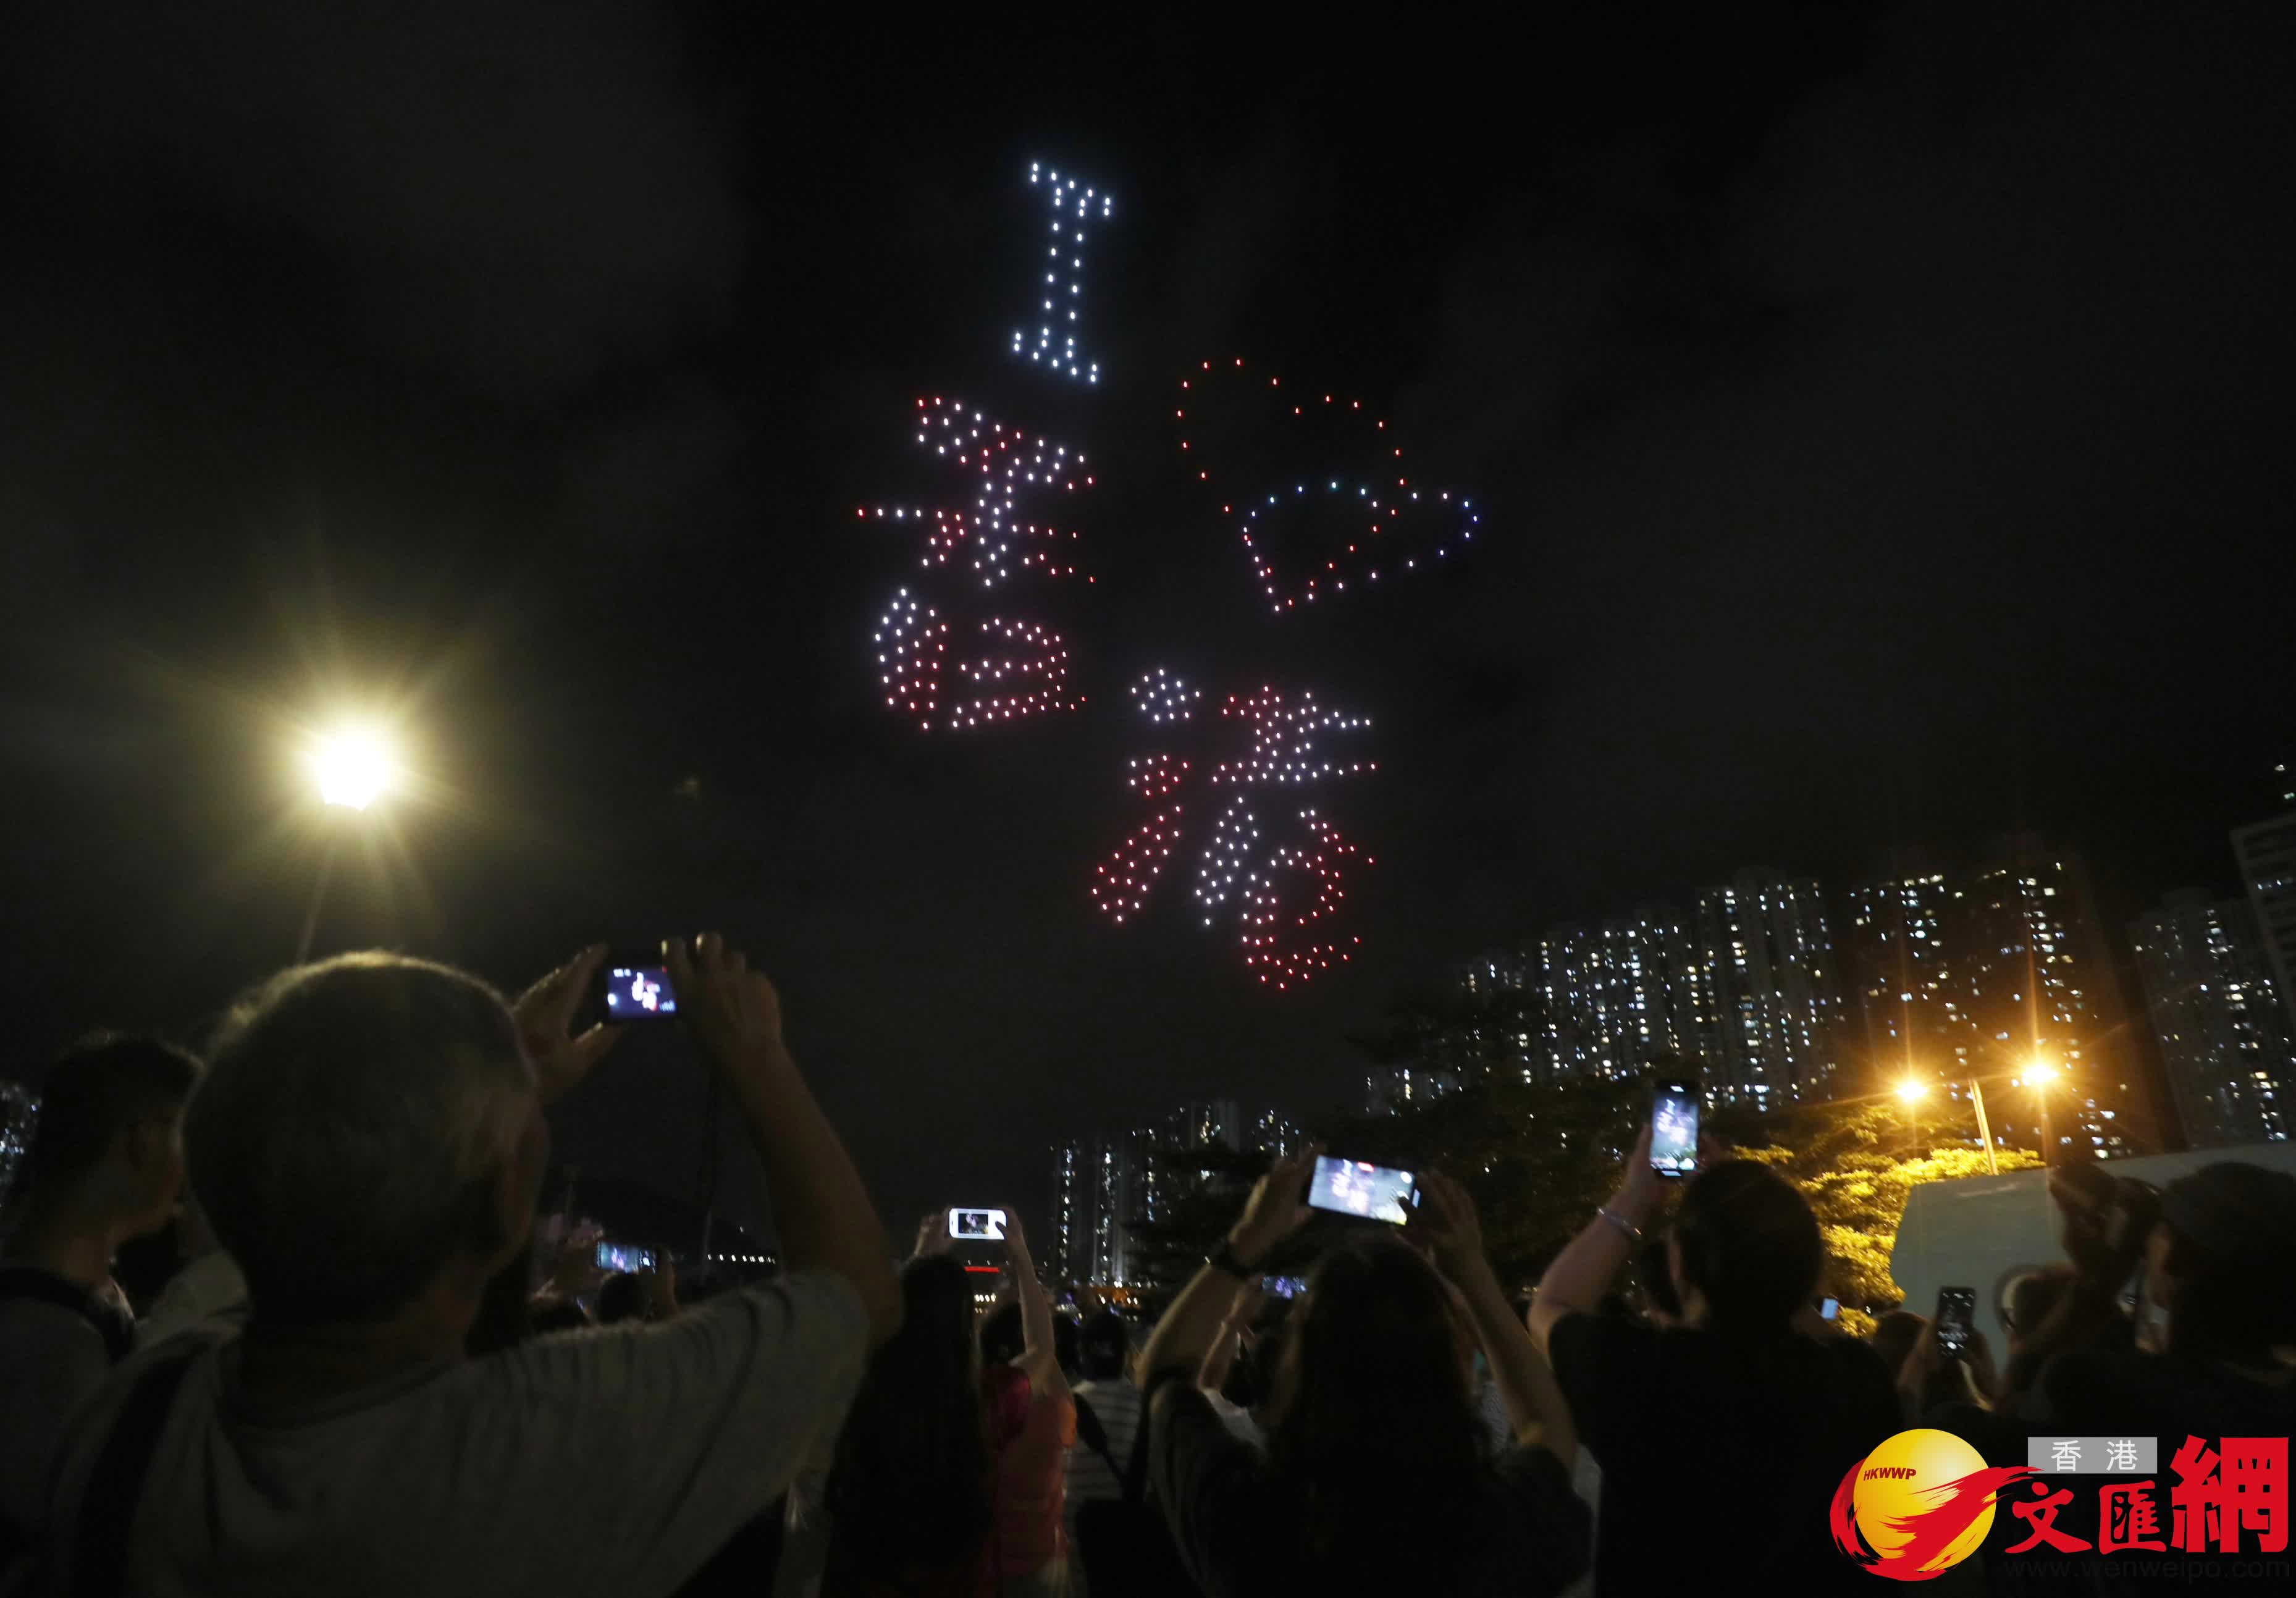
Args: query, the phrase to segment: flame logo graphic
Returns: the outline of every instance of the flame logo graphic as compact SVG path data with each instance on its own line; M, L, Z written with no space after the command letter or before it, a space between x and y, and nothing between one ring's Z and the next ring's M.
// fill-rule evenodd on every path
M1923 1429L1898 1434L1846 1471L1833 1500L1828 1520L1834 1543L1844 1555L1875 1575L1907 1582L1931 1579L1973 1553L1990 1527L1998 1496L2006 1487L2034 1474L2029 1467L1987 1467L1968 1443L1945 1433Z

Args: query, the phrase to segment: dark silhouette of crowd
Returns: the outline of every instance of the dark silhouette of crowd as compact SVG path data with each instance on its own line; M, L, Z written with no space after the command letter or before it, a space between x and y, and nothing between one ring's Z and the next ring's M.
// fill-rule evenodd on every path
M1317 1149L1275 1161L1242 1200L1234 1227L1151 1325L1108 1304L1061 1315L1010 1211L996 1308L984 1315L939 1211L898 1265L862 1180L784 1044L778 994L738 953L712 935L664 946L686 1034L756 1155L780 1242L779 1274L750 1283L678 1282L674 1264L610 1273L594 1230L536 1225L550 1146L544 1111L604 1061L619 1032L579 1020L603 950L588 950L512 1001L461 971L389 954L357 954L286 971L243 996L197 1055L147 1037L97 1037L54 1061L0 1258L0 1594L768 1594L916 1598L1634 1594L1710 1589L1797 1594L1878 1590L1833 1542L1824 1509L1844 1474L1889 1436L1916 1423L1957 1432L1996 1463L2021 1463L2028 1434L2287 1435L2296 1422L2296 1177L2229 1161L2156 1189L2090 1164L2050 1172L2064 1258L2000 1285L2004 1353L1896 1309L1861 1340L1817 1315L1826 1247L1808 1203L1773 1168L1710 1148L1686 1180L1653 1171L1645 1125L1614 1195L1558 1250L1526 1301L1495 1273L1467 1188L1427 1172L1407 1225L1322 1217L1305 1202ZM121 1289L123 1250L172 1228L179 1268L133 1297Z

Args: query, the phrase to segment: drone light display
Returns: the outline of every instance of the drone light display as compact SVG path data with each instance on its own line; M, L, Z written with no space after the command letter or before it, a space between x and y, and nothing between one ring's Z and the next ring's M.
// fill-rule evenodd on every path
M1097 869L1092 892L1096 906L1119 923L1144 906L1152 885L1181 837L1180 820L1185 807L1176 801L1155 810ZM1132 761L1128 784L1136 795L1154 805L1168 798L1185 783L1190 763L1169 754L1160 753Z
M1067 686L1068 651L1059 635L1033 622L992 616L968 624L963 631L978 643L977 651L947 659L952 625L904 589L898 593L874 635L887 707L909 717L923 730L958 730L1079 707L1082 702Z
M1195 908L1208 927L1232 917L1243 964L1262 983L1284 990L1349 960L1362 939L1342 930L1349 868L1373 864L1318 810L1303 803L1311 790L1377 769L1328 746L1370 724L1320 704L1312 692L1268 688L1226 698L1217 717L1199 717L1203 692L1159 668L1129 684L1130 704L1168 745L1132 758L1126 774L1134 824L1095 865L1088 890L1096 909L1118 924L1143 911L1173 859L1193 848ZM879 620L874 641L886 708L925 730L967 730L1079 708L1066 640L1002 594L992 614L984 593L1078 576L1078 531L1057 525L1056 498L1095 486L1082 454L947 397L920 397L911 421L914 439L971 485L969 509L868 506L858 516L916 534L921 592L898 591ZM1336 393L1296 393L1235 361L1200 363L1181 383L1179 447L1195 479L1221 499L1271 610L1278 614L1433 566L1472 540L1479 519L1465 498L1412 481L1385 420ZM1059 378L1096 386L1101 366L1083 348L1084 275L1090 241L1113 214L1111 195L1034 162L1029 182L1048 202L1035 332L1014 331L1011 351ZM1234 448L1203 413L1231 404L1275 442L1268 450Z
M1069 376L1096 384L1101 372L1097 362L1084 362L1078 353L1078 332L1087 223L1112 216L1112 198L1032 162L1029 184L1046 192L1052 214L1041 296L1041 313L1035 342L1029 345L1023 331L1013 334L1013 351Z
M1201 698L1201 691L1191 689L1182 681L1158 668L1134 683L1131 692L1136 707L1157 724L1187 720L1193 716L1194 704Z
M1347 590L1351 579L1365 586L1445 561L1454 547L1471 542L1479 519L1470 502L1449 492L1414 486L1400 465L1402 450L1387 434L1387 422L1332 393L1292 393L1273 374L1263 381L1238 357L1228 363L1202 362L1181 382L1182 398L1173 414L1184 431L1179 443L1199 483L1214 485L1214 466L1190 409L1220 384L1255 394L1262 412L1343 430L1325 446L1348 458L1323 463L1320 476L1268 487L1263 477L1247 496L1221 504L1222 514L1232 517L1271 610L1277 614ZM1317 515L1327 529L1319 553L1286 563L1278 552L1280 525Z
M1277 848L1244 889L1242 941L1244 962L1262 981L1283 990L1349 959L1362 939L1349 934L1344 942L1323 925L1338 918L1346 895L1341 861L1354 857L1357 849L1310 808L1299 813L1308 840L1300 846Z
M921 564L930 570L963 563L985 588L994 588L1021 570L1050 577L1075 576L1078 570L1065 549L1081 535L1020 520L1020 504L1024 496L1054 489L1070 493L1094 485L1081 454L989 419L953 398L919 398L916 440L964 474L978 488L972 513L883 506L861 510L859 515L914 525L927 536Z
M1322 707L1310 692L1287 695L1265 685L1254 694L1229 696L1221 707L1220 722L1246 733L1244 748L1212 766L1202 780L1232 791L1197 851L1193 895L1206 927L1216 925L1223 910L1236 906L1243 962L1262 982L1283 989L1349 958L1357 938L1342 942L1332 926L1345 897L1346 865L1357 851L1312 808L1283 807L1297 824L1289 841L1267 847L1249 790L1257 787L1298 788L1376 769L1373 762L1333 760L1321 748L1326 735L1362 731L1369 721ZM1177 796L1190 780L1191 763L1166 750L1131 761L1128 785L1154 808L1095 868L1091 893L1096 907L1119 923L1141 911L1185 834L1185 807ZM1159 725L1187 721L1198 695L1185 681L1158 668L1136 681L1131 691L1136 710Z

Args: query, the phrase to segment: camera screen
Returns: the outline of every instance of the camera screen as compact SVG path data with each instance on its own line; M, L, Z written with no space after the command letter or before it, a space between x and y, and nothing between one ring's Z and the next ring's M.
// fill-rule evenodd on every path
M1007 1213L999 1209L952 1209L949 1212L948 1228L953 1241L1003 1241L1006 1236Z
M1296 1276L1266 1275L1261 1280L1261 1291L1268 1296L1290 1299L1294 1299L1307 1291L1307 1279Z
M1653 1107L1650 1163L1654 1171L1666 1176L1686 1175L1696 1170L1700 1106L1695 1086L1692 1083L1661 1083Z
M630 1245L600 1242L596 1250L596 1263L600 1268L620 1272L649 1271L654 1268L657 1258L652 1250Z
M1400 1225L1407 1222L1409 1209L1416 1205L1414 1173L1329 1156L1318 1156L1307 1201L1312 1207Z
M676 1015L678 1004L665 967L613 967L608 971L605 982L606 1012L608 1019L615 1020L649 1020Z

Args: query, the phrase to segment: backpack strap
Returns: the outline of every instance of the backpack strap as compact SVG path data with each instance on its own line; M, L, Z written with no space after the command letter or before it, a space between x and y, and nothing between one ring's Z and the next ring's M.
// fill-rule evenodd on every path
M1121 1486L1128 1479L1126 1470L1119 1466L1111 1454L1104 1427L1085 1397L1077 1394L1074 1397L1078 1438L1106 1466L1111 1475Z
M1145 1496L1151 1429L1149 1414L1144 1394L1128 1466L1122 1476L1125 1501L1136 1504L1141 1504Z
M196 1356L212 1344L192 1339L191 1346L160 1358L136 1378L91 1470L81 1497L72 1565L73 1592L82 1598L124 1598L132 1525L163 1429L181 1385Z
M102 1338L110 1361L116 1365L134 1348L134 1323L78 1283L37 1266L0 1266L0 1299L12 1299L46 1303L75 1313Z

